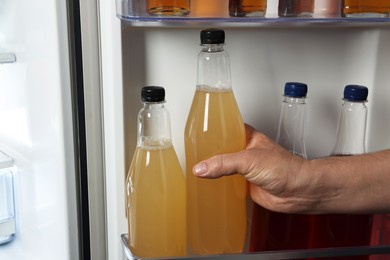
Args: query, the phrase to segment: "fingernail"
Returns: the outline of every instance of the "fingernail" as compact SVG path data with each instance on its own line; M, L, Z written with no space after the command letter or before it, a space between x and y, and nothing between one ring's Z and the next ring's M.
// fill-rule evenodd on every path
M205 175L207 172L207 167L206 163L202 162L194 166L193 170L195 175L200 176Z

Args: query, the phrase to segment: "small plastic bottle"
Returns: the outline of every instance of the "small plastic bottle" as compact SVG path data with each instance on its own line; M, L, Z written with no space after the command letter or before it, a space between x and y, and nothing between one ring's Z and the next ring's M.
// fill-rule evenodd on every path
M315 0L314 16L317 18L334 18L341 17L341 0Z
M146 3L146 9L148 13L152 15L165 16L184 16L189 14L190 10L190 0L147 0Z
M277 136L276 142L294 154L302 157L307 158L305 143L305 138L306 110L306 97L308 89L307 85L305 83L293 82L287 82L285 85L284 94Z
M314 0L279 0L278 11L279 18L280 17L311 17L313 16L314 8Z
M169 257L186 255L186 204L185 177L172 144L169 112L165 107L165 90L161 87L150 86L142 88L142 98L143 106L138 115L138 136L137 147L126 180L126 188L127 194L126 201L129 235L129 248L135 257Z
M267 6L267 1L265 0L230 0L229 3L229 15L233 17L264 17L266 12Z
M378 18L382 18L389 17L390 9L390 0L375 0L377 1L371 0L343 0L343 15L346 17L350 17L371 18L369 17Z
M268 211L255 204L254 209L252 223L252 233L250 250L253 252L268 250L281 250L304 249L308 247L313 216L300 214L287 214ZM306 158L305 137L306 113L306 97L308 89L306 84L297 82L286 82L284 90L284 94L276 142L288 150L295 155ZM267 219L266 227L261 223L257 223L263 220ZM264 217L268 213L268 218Z
M350 156L360 154L366 153L365 143L367 112L367 107L366 105L368 93L368 87L357 85L347 85L344 89L344 93L340 117L339 120L336 145L332 153L333 156ZM370 244L373 216L366 214L330 214L318 216L315 226L316 240L313 245L316 247L340 247L363 246L369 246ZM368 256L360 256L355 259L368 259Z
M229 0L191 0L191 15L192 17L205 18L219 18L228 17L229 15Z

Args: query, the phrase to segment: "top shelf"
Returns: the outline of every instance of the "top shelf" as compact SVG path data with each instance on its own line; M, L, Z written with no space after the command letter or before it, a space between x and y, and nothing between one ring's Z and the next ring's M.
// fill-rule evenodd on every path
M322 27L340 28L347 27L382 28L390 28L390 18L275 18L253 17L228 17L214 18L192 17L173 17L151 16L133 16L118 14L118 17L130 26L143 27L202 27L206 26L239 27L253 27L276 28L299 28Z
M256 16L238 17L229 15L229 0L214 0L210 1L204 0L188 0L188 8L189 14L181 16L161 16L148 13L145 0L116 0L117 14L118 18L124 21L124 25L138 27L182 27L186 28L193 27L209 27L213 26L224 27L237 27L241 28L246 27L273 28L316 28L320 27L331 28L357 27L364 28L390 28L390 18L385 14L379 14L365 13L359 14L355 17L343 17L342 11L341 0L336 0L324 5L327 2L323 0L313 0L313 9L311 15L309 10L306 16L299 17L278 17L278 0L267 0L267 5L265 14L258 14L264 16Z

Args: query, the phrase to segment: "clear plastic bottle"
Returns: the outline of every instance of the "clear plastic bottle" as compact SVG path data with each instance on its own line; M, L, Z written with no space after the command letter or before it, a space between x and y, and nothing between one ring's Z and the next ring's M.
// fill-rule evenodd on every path
M305 129L307 108L306 107L306 97L308 89L306 84L297 82L287 82L285 85L284 94L277 136L276 142L294 154L302 157L307 158L305 142Z
M344 94L338 127L336 144L332 154L334 156L348 156L366 153L365 143L367 112L367 107L366 105L368 93L368 87L357 85L347 85L344 89ZM316 220L315 229L316 236L315 247L339 247L362 246L366 246L370 245L370 240L373 216L366 214L356 214L352 215L346 214L331 214L319 216ZM368 259L368 256L360 256L355 259Z
M129 248L135 257L161 257L186 256L186 204L185 177L172 144L169 111L164 107L165 99L165 91L163 87L143 87L142 94L143 107L138 114L138 138L137 147L126 180L126 187L127 195L126 200L129 234Z
M365 143L366 126L367 116L367 107L366 105L368 93L368 88L364 86L354 85L347 85L344 89L344 94L341 111L338 127L336 144L332 154L336 156L346 156L350 155L363 154L366 152Z
M255 204L253 211L251 244L250 249L252 252L268 250L305 249L309 246L310 233L312 229L313 216L309 215L295 214L286 214L268 211ZM306 97L308 89L307 84L296 82L286 82L284 90L284 96L281 111L276 142L294 154L306 158L305 136L306 114ZM257 223L263 221L267 218L267 223ZM267 231L264 239L264 231ZM268 218L264 216L268 214Z
M229 56L224 49L225 34L223 30L215 29L206 29L201 32L201 42L202 49L198 56L198 73L196 89L185 130L186 175L187 185L187 214L189 253L196 254L212 254L239 253L243 251L245 242L247 222L246 204L247 194L247 183L244 177L239 174L212 180L195 177L192 172L193 166L202 160L218 154L235 152L245 149L246 143L244 124L232 90L230 72Z

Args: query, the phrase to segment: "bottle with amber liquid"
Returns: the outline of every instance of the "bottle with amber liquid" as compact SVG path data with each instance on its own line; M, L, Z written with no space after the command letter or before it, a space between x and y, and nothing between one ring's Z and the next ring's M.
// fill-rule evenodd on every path
M233 17L264 17L266 12L267 5L267 1L265 0L230 0L229 3L229 15Z
M314 8L314 0L279 0L278 11L279 18L280 17L311 17L313 16Z
M195 176L192 171L194 164L218 154L237 152L246 148L246 141L244 124L234 95L232 90L229 59L228 53L224 50L225 35L224 31L219 29L207 29L201 31L201 50L198 56L197 79L197 85L185 129L186 180L187 184L187 225L189 254L201 255L212 254L241 253L244 249L247 227L247 213L246 209L247 197L247 183L243 175L237 174L216 179L203 179Z
M146 0L146 8L147 12L151 15L168 16L184 16L189 14L190 10L190 0Z
M192 17L213 18L217 18L228 17L229 15L229 9L228 11L229 4L229 0L211 0L213 1L207 0L191 0L191 15Z
M357 85L347 85L344 89L344 94L338 127L336 144L332 154L334 156L351 156L359 154L363 154L366 152L365 145L366 126L367 116L367 107L366 105L368 93L368 87ZM315 247L342 247L365 246L369 246L372 226L373 216L366 214L330 214L328 215L321 215L316 218L315 229L316 238L313 242ZM352 259L368 259L368 256L357 256Z
M390 0L343 0L343 6L342 10L345 17L353 17L370 18L368 17L382 18L389 17L390 9Z
M185 177L173 146L171 138L170 118L168 110L164 107L165 99L165 90L161 87L150 86L142 88L142 98L143 106L138 115L138 138L137 145L126 180L126 204L128 223L128 245L134 257L173 257L186 255L186 204Z
M250 252L282 250L305 249L309 246L310 233L312 230L313 216L301 214L287 214L269 211L264 209L257 205L254 205L252 223ZM307 108L306 99L308 88L305 83L293 82L286 82L284 90L284 95L280 117L276 142L288 150L295 155L305 158L307 159L305 143L305 131ZM266 222L260 223L266 220Z

